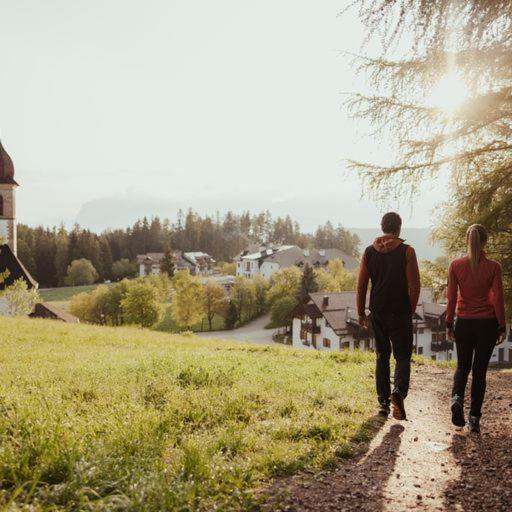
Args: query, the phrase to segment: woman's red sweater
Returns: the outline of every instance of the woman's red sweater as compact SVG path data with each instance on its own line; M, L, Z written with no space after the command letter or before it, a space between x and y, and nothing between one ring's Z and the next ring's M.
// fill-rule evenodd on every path
M471 319L479 319L496 318L501 331L506 330L504 299L501 268L500 264L487 258L483 251L477 267L474 272L470 266L469 258L465 256L455 260L450 264L448 276L446 326L452 328L455 314L458 318Z

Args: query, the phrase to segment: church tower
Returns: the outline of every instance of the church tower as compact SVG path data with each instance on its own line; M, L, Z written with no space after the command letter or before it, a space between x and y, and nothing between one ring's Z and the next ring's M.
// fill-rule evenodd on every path
M16 255L17 249L17 237L16 220L15 197L15 190L18 185L14 179L14 166L12 161L0 142L0 239L2 239L2 243L7 243Z

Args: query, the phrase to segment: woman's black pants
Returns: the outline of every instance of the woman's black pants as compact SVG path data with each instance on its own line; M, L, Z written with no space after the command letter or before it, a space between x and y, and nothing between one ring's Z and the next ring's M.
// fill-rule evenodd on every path
M457 366L454 377L452 396L457 395L463 401L469 374L472 370L471 403L470 415L480 417L486 388L486 378L487 370L498 336L498 323L496 319L462 319L458 318L455 325L455 334L457 353Z

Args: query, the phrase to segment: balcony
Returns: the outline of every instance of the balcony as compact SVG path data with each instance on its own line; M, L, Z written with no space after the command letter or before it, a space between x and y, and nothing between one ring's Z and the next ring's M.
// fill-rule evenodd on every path
M301 324L301 331L306 332L313 334L320 334L321 330L320 325L315 325L313 328L313 324L309 323L305 323Z
M431 345L431 351L434 352L440 352L444 351L453 350L454 346L453 342L445 341L438 341L434 342L434 340Z

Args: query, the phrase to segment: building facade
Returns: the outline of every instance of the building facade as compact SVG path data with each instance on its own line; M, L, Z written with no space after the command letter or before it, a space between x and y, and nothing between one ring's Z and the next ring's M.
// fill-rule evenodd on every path
M326 266L332 260L339 259L343 261L345 267L349 270L353 270L357 268L358 264L357 260L338 249L302 249L297 246L291 245L283 245L269 247L265 246L247 249L235 258L236 268L236 275L245 277L251 279L258 276L268 279L276 272L280 269L295 266L302 268L307 264L311 265L314 268L321 268Z
M311 293L307 299L297 305L291 313L291 327L288 340L294 348L325 351L356 350L376 350L372 329L361 329L358 323L355 292L325 293ZM448 361L456 358L455 344L446 339L445 326L446 305L433 302L431 290L422 289L417 309L413 318L414 352L429 359L439 361ZM490 363L512 363L512 333L503 345L495 347Z
M206 276L212 273L215 261L211 256L206 253L200 252L188 252L174 251L172 254L176 270L189 270L191 274ZM149 275L158 275L161 271L161 264L164 257L164 253L148 253L137 256L137 263L139 267L139 276L142 277Z

